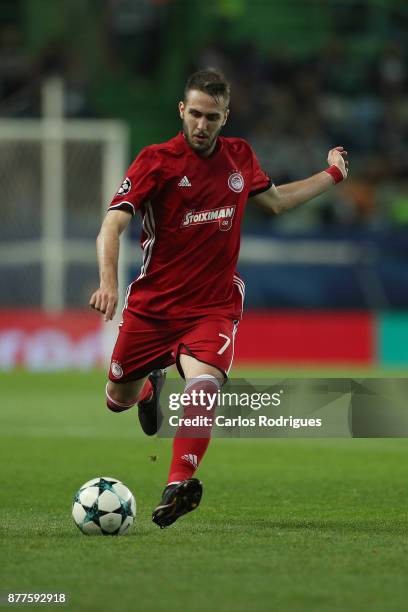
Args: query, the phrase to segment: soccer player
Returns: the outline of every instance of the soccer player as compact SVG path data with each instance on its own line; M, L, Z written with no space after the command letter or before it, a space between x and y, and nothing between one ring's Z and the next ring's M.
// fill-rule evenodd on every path
M183 130L169 141L145 147L132 163L122 184L110 205L97 239L97 251L100 273L100 286L90 297L90 306L104 314L105 321L113 319L118 303L117 269L120 235L137 212L141 213L143 224L141 239L143 262L139 276L128 286L118 337L112 355L106 394L108 408L116 412L127 410L137 403L140 423L146 435L155 435L162 420L159 401L166 368L175 363L186 383L185 392L192 397L213 397L226 380L233 360L235 334L242 314L245 286L236 269L240 244L240 227L247 202L257 205L272 215L280 214L323 193L347 177L347 152L340 146L328 152L328 167L309 178L277 187L262 170L250 145L244 139L220 137L220 133L229 116L230 86L220 72L212 69L196 72L188 79L179 109ZM180 427L175 436L167 485L152 518L162 529L199 505L202 492L202 483L193 476L210 442L211 426L195 431ZM202 399L199 409L211 418L215 408ZM196 414L197 408L192 400L184 409L184 416Z

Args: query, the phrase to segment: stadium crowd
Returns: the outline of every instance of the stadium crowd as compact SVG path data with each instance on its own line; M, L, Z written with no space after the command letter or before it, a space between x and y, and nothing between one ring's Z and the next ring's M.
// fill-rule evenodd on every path
M344 145L350 152L351 179L334 193L322 198L300 214L272 220L255 213L249 216L248 224L255 227L259 222L305 229L319 226L402 225L408 222L408 193L406 182L408 171L408 88L406 48L403 44L402 29L396 26L386 37L379 53L352 58L345 52L341 39L333 34L326 46L317 53L299 56L292 53L289 45L263 54L253 41L228 42L219 36L203 46L192 63L186 58L183 77L193 70L207 65L222 68L232 84L233 99L231 116L223 134L246 137L255 149L262 165L277 184L298 179L314 173L323 166L325 152L335 145ZM49 40L34 56L28 52L22 25L16 22L0 24L0 117L34 117L41 113L40 91L42 80L52 73L63 77L66 87L65 114L69 117L91 117L101 115L89 92L95 79L78 51L64 39ZM107 71L120 71L122 56L127 58L121 74L132 84L146 78L146 70L153 78L160 66L157 50L165 28L171 2L149 2L130 3L125 0L109 0L102 15L100 43ZM136 56L125 51L133 48L135 37L139 41ZM122 109L118 105L114 110L120 118ZM120 18L119 4L125 12Z
M239 134L247 138L254 147L264 168L278 184L295 180L313 174L322 165L322 152L337 144L342 144L350 151L352 179L328 198L323 198L311 214L305 210L303 217L305 223L337 224L341 225L399 223L407 222L408 197L404 182L408 173L408 83L405 52L402 43L396 40L385 44L381 54L371 62L350 64L344 54L340 40L333 38L325 49L316 56L297 58L284 49L267 57L262 56L253 43L243 43L235 48L226 48L217 41L205 47L193 67L201 65L218 65L229 75L235 95L233 99L231 119L226 129L227 134ZM291 217L287 218L277 223L291 223ZM299 224L297 211L295 224Z

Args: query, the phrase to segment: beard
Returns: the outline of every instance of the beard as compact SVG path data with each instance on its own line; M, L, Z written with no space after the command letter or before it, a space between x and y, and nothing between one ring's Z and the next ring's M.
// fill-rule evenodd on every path
M204 154L208 152L212 152L219 134L220 134L222 128L221 127L211 136L206 133L198 132L194 134L190 135L185 121L183 121L183 132L186 139L190 147L199 154ZM196 134L204 136L201 141L193 138Z

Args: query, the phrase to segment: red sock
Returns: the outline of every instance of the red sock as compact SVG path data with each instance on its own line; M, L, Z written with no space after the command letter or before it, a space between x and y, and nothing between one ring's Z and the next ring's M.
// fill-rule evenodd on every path
M152 395L153 391L153 387L148 377L145 383L140 392L137 399L137 402L143 401L149 399Z
M202 416L207 417L207 423L197 427L186 427L183 425L178 428L173 443L173 455L168 477L168 483L185 480L191 478L199 465L209 445L216 404L213 400L219 389L220 384L215 377L211 376L193 378L186 386L185 393L191 394L191 403L184 408L184 418L191 418L198 416ZM193 391L199 392L203 391L205 395L200 398L199 405L193 403Z

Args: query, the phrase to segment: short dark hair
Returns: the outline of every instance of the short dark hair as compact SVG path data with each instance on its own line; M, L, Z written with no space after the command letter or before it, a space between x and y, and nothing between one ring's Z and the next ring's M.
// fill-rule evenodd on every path
M228 106L230 98L230 85L222 72L212 68L201 70L194 73L188 78L184 92L184 100L186 100L188 92L191 90L196 90L201 91L209 95L215 99L224 98Z

